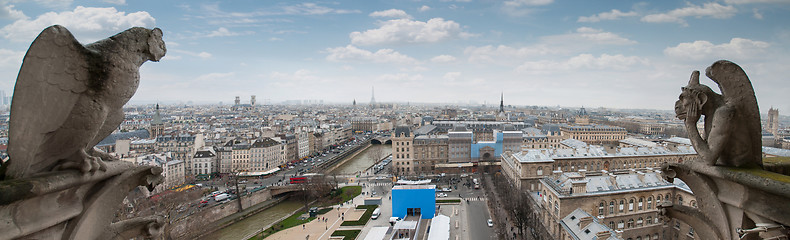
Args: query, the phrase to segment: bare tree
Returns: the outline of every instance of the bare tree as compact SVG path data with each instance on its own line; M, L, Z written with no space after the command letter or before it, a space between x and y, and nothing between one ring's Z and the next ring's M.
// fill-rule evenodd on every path
M369 151L369 155L372 159L373 157L373 161L376 162L380 160L384 157L384 153L381 147L376 147L373 145L371 145L371 149L367 150Z

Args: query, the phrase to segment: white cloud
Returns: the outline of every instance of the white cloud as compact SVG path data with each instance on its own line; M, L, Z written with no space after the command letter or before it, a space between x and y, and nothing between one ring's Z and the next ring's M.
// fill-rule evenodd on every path
M27 18L27 16L21 11L14 9L14 5L8 5L7 6L5 2L0 2L0 19L7 19L14 20Z
M509 1L505 1L504 4L507 6L513 7L528 6L540 6L547 5L553 3L553 0L513 0Z
M274 37L272 37L268 40L271 41L282 41L285 39Z
M602 20L616 20L621 18L622 17L630 17L639 15L637 13L633 11L627 12L622 12L616 9L612 9L611 11L597 14L588 17L584 16L579 17L577 21L580 22L598 22Z
M786 0L726 0L723 2L730 4L746 4L765 3L790 3L790 1Z
M126 4L126 0L101 0L104 2L114 4L120 5L124 5Z
M457 80L461 75L461 73L459 72L448 72L444 74L443 79L447 81L451 81L452 82Z
M292 73L272 72L270 76L271 78L279 80L284 80L289 83L282 83L281 81L280 85L285 85L287 86L291 84L311 82L316 83L316 82L327 81L314 75L311 71L304 69L300 69Z
M757 8L754 8L753 11L753 15L755 19L763 19L763 15L759 12Z
M425 5L421 6L418 10L421 12L424 12L429 10L432 8L428 7L430 6Z
M464 50L464 54L469 56L469 62L476 63L493 62L501 59L506 61L504 62L509 62L514 58L522 58L530 56L546 55L555 51L544 46L523 47L519 48L502 45L497 46L487 45L488 46L476 47L468 47Z
M688 25L684 18L689 17L694 17L698 18L705 17L709 17L719 19L731 18L738 10L734 7L729 5L725 6L718 3L710 2L711 3L706 3L702 6L699 6L691 4L684 8L680 8L672 10L666 13L652 14L642 17L641 21L645 22L658 23L664 22L677 23L686 26Z
M553 35L541 37L539 42L530 46L516 47L504 45L494 46L490 45L479 47L468 47L463 51L468 57L469 62L476 63L484 63L499 62L508 65L532 57L549 55L576 54L581 51L608 45L628 45L635 44L636 41L625 38L617 34L597 29L586 27L581 27L570 33L558 35Z
M216 30L210 32L210 33L202 35L200 36L211 37L220 37L235 36L251 34L254 33L249 31L243 32L233 32L224 27L221 27Z
M433 57L431 60L432 62L437 63L446 63L456 61L456 58L450 55L438 55L440 56Z
M382 22L380 28L367 30L363 32L354 32L350 33L350 37L353 44L364 45L389 44L422 43L433 43L453 39L470 37L472 35L462 30L459 24L451 20L445 20L441 18L434 18L425 22L406 19L395 19Z
M25 52L23 51L15 51L7 49L0 48L0 67L5 67L18 68L21 66L24 56Z
M669 47L664 50L664 54L678 60L692 60L715 59L721 58L732 59L742 59L755 58L764 55L770 46L770 44L766 42L740 38L732 38L730 42L716 45L708 41L696 41L689 43L681 43L674 47Z
M395 51L392 49L380 49L375 52L373 52L355 47L356 46L348 45L345 47L328 48L327 50L330 54L326 58L327 60L336 62L345 61L375 62L380 63L391 63L410 64L417 63L417 60L408 56Z
M284 14L303 15L312 15L335 14L339 14L358 13L358 10L351 10L335 9L318 5L314 3L303 3L296 5L283 7Z
M203 59L207 59L212 57L212 54L211 54L207 52L195 52L183 50L175 49L170 49L167 51L172 52L179 53L191 56L198 57Z
M79 39L84 39L90 41L107 37L119 32L135 26L146 27L152 27L155 23L155 19L147 12L142 11L127 14L124 12L120 12L113 8L95 8L78 6L72 11L67 11L58 13L54 12L50 12L43 14L32 20L26 19L21 19L0 29L0 34L7 39L15 41L30 41L46 27L57 24L62 25L67 28Z
M529 72L548 73L554 71L559 71L583 69L596 70L608 69L615 70L628 70L630 66L639 65L646 65L650 62L647 59L635 56L613 55L603 54L598 57L596 57L590 54L581 54L564 61L551 61L547 60L535 61L527 61L516 69L517 72Z
M403 10L395 9L388 9L390 10L380 11L376 11L368 15L372 17L390 18L407 19L411 19L412 17L404 11Z
M399 73L397 74L383 74L376 78L377 81L388 82L397 82L404 83L421 81L425 78L420 74L416 74L412 75L404 73Z
M637 42L620 36L614 33L608 32L604 32L603 30L586 27L581 27L576 30L576 33L555 36L550 38L555 38L555 40L563 39L564 40L568 39L573 40L578 39L582 41L588 41L595 44L624 45L633 44Z

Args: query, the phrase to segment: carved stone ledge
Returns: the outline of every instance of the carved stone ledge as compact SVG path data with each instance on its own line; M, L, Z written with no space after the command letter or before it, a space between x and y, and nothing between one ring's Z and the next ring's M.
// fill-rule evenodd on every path
M662 217L678 219L691 225L699 237L699 239L705 240L710 239L714 240L719 239L724 239L719 231L717 231L717 227L713 225L714 221L712 221L703 213L697 209L692 207L675 205L670 202L664 202L658 206L659 212Z
M0 235L0 240L20 238L45 239L95 239L128 238L130 231L137 231L130 236L149 235L157 235L161 226L161 219L153 218L126 221L113 224L109 221L120 206L123 199L130 191L139 186L147 186L150 190L162 181L161 168L153 166L140 166L127 162L115 161L107 163L107 170L85 175L77 171L67 171L55 172L24 179L0 181L0 192L4 193L0 198ZM138 227L141 223L146 227Z
M790 177L758 169L711 166L706 165L700 161L687 161L682 163L670 163L663 166L664 177L669 179L678 178L684 181L691 189L697 199L699 210L692 211L682 206L666 206L665 214L682 220L691 225L698 231L705 231L709 228L716 232L723 239L740 239L737 229L750 229L761 224L780 224L786 226L790 225L790 205L777 203L790 203Z

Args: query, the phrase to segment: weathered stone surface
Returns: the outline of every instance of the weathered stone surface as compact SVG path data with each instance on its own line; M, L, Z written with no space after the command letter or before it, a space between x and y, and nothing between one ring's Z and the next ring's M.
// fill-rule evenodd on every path
M706 69L706 75L712 80L718 84L722 94L720 95L712 91L708 86L699 84L699 71L693 72L687 86L683 88L678 100L675 104L675 111L679 119L684 120L691 141L701 159L709 165L744 167L749 166L762 166L761 147L761 131L759 111L756 99L752 85L745 72L737 64L721 59ZM704 124L705 138L700 136L697 125L701 115L705 115Z
M139 186L146 186L151 189L162 181L161 167L139 166L128 162L114 161L111 156L93 147L116 129L124 118L122 107L134 94L139 82L139 68L146 60L159 61L166 52L160 29L133 28L106 39L82 46L65 27L55 25L47 28L34 40L23 61L16 84L12 101L9 128L9 158L0 169L0 228L0 240L9 239L127 239L138 236L152 237L159 234L163 221L161 217L153 216L112 223L114 214L129 191Z
M8 150L10 161L7 165L6 178L23 178L60 169L78 169L84 173L104 169L103 160L112 160L107 154L95 149L95 145L114 131L124 119L122 107L134 94L139 83L139 67L148 60L157 61L165 55L165 47L160 29L132 28L109 38L82 46L66 28L56 25L47 28L35 39L25 57L17 79L11 106L9 130L9 145Z
M679 99L675 104L675 110L678 118L684 120L692 143L702 161L687 161L680 163L669 163L663 167L664 176L670 180L678 178L684 181L694 193L698 203L697 208L662 203L659 207L664 217L679 219L691 225L702 239L787 239L788 235L786 228L790 222L790 177L762 170L759 110L751 83L743 70L737 65L728 61L722 60L716 62L706 70L706 75L719 85L722 95L715 93L708 87L699 83L699 72L694 71L687 86L683 88ZM696 126L701 115L705 115L705 137L701 137Z

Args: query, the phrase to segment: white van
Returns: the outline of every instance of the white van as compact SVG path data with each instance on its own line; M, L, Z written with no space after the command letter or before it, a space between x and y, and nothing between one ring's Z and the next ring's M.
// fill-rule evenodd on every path
M230 198L230 195L226 193L222 193L224 194L220 194L214 197L214 198L216 202L220 202L229 198Z
M372 216L370 217L375 220L376 219L379 217L381 212L380 208L376 208L373 212Z

